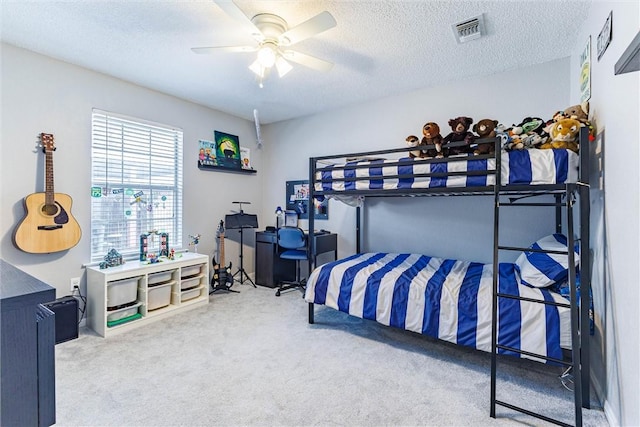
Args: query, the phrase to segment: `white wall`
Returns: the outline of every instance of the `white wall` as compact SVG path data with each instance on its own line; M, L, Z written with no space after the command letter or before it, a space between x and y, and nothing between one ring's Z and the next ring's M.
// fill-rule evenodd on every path
M569 57L531 67L421 90L304 118L266 126L264 160L269 166L265 181L264 216L272 215L276 205L284 203L286 180L308 179L308 157L406 146L405 139L408 134L420 135L423 124L430 121L439 123L443 137L451 131L446 122L451 118L464 115L475 119L492 118L508 125L521 122L524 117L537 116L548 120L554 112L569 106ZM491 259L493 230L491 197L453 198L393 199L392 204L387 201L367 201L365 228L368 239L367 250L408 251L487 262ZM553 230L554 214L552 209L538 209L523 218L523 210L502 212L505 228L502 243L526 245ZM315 228L326 228L339 234L339 254L346 255L355 252L355 211L338 202L330 201L328 221L316 221Z
M640 29L640 7L637 1L594 1L572 56L571 71L571 103L580 102L579 82L580 70L579 57L590 35L592 52L590 115L599 133L604 133L604 213L599 207L600 200L592 199L592 206L596 207L591 218L595 236L607 244L595 248L593 288L597 330L595 339L602 344L602 351L593 354L594 369L604 369L605 381L595 383L599 393L605 396L605 412L612 425L640 426L640 370L640 310L640 294L638 280L640 276L640 213L639 209L640 189L640 71L614 76L614 65ZM601 59L597 61L597 38L611 10L613 13L613 34L611 43ZM595 379L601 379L604 375L599 373Z
M235 200L250 200L253 205L243 207L247 212L260 210L262 198L260 184L263 163L255 142L255 129L252 122L235 117L18 48L4 44L1 48L1 158L0 177L1 187L0 254L3 259L57 288L57 296L69 294L69 278L79 276L84 277L82 265L90 260L90 175L91 117L92 107L183 128L184 134L184 202L183 245L188 246L188 235L200 233L202 237L197 252L211 255L217 246L215 235L219 221L239 205L230 204ZM43 154L35 149L40 132L54 133L57 150L54 154L55 191L69 194L73 200L72 213L84 231L80 243L68 251L51 254L27 254L16 249L12 242L12 232L24 214L22 199L31 193L44 191ZM259 171L256 175L198 170L197 165L198 139L212 139L214 129L239 136L240 144L251 149L253 167ZM232 261L237 265L239 248L237 231L228 230L225 248L227 262ZM245 233L244 269L253 272L253 233Z

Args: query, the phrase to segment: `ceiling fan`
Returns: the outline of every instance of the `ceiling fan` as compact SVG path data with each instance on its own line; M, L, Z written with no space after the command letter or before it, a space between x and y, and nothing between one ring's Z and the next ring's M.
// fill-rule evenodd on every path
M264 86L263 81L268 75L274 65L281 78L293 68L289 61L299 64L318 71L327 72L333 67L333 63L293 50L289 49L290 46L321 33L336 26L336 22L334 18L329 12L325 11L290 29L283 18L274 14L266 13L260 13L249 19L236 4L228 0L214 0L225 13L247 28L251 35L256 41L257 45L239 46L194 47L190 50L198 54L208 54L218 52L257 52L257 58L249 67L259 78L260 87Z

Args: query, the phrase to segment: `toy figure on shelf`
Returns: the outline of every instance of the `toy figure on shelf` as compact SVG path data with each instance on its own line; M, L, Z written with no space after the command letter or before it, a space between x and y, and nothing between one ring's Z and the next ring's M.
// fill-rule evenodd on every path
M161 232L163 233L156 233L160 235L160 239L159 256L163 256L168 257L169 253L169 234L165 232Z
M199 242L201 235L199 234L195 234L197 235L189 235L190 241L189 246L194 246L194 252L197 253L198 253L197 246Z
M99 269L105 269L109 267L112 267L121 265L125 262L123 258L115 249L111 249L105 256L103 261L99 263Z

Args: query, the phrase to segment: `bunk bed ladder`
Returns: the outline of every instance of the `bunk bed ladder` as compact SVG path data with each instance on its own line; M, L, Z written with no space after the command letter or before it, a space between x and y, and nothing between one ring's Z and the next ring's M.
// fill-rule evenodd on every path
M524 203L520 201L532 195L525 195L521 197L512 198L502 203L506 188L500 185L497 177L494 193L494 231L492 331L491 376L491 401L490 416L496 419L496 406L501 406L558 425L569 426L567 423L498 399L496 398L498 352L502 350L548 361L559 365L568 366L573 370L574 388L575 426L582 426L583 391L588 399L588 380L586 385L586 392L583 388L583 370L586 366L581 366L581 348L584 353L582 357L588 357L588 346L582 347L581 340L589 332L581 333L580 324L584 326L588 324L584 314L580 318L578 309L576 268L569 268L570 298L570 304L558 303L554 301L540 300L513 295L501 293L498 286L499 266L499 251L528 251L568 255L569 266L575 265L575 253L573 249L575 245L573 211L576 193L580 195L580 209L584 208L585 190L578 184L567 184L563 193L554 192L555 203L543 202ZM570 361L562 360L498 344L498 303L501 298L517 300L569 308L571 315L572 352ZM562 226L562 208L565 209L566 218L568 251L555 251L505 246L499 245L499 218L500 208L508 206L556 206L556 231L560 233ZM584 237L582 226L584 226L585 216L581 214L581 230L580 239ZM582 304L588 303L582 294ZM566 201L562 202L563 195ZM586 221L588 225L588 215Z

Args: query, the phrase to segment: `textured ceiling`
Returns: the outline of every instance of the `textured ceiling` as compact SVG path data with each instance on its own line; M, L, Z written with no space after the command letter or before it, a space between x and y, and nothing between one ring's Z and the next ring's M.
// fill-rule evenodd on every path
M2 0L0 20L2 41L251 120L254 108L258 109L261 123L269 123L299 117L356 103L475 76L486 75L569 56L590 6L591 0L512 1L404 1L378 0L234 1L249 18L262 12L279 14L292 27L325 10L329 11L337 21L337 27L294 45L295 50L336 63L330 73L322 73L294 64L294 69L281 79L274 74L259 88L253 73L248 68L256 53L218 53L211 55L195 55L190 47L225 45L243 45L255 43L249 34L212 1L18 1ZM487 36L465 44L457 44L450 25L484 13Z

